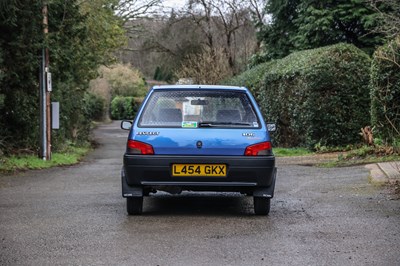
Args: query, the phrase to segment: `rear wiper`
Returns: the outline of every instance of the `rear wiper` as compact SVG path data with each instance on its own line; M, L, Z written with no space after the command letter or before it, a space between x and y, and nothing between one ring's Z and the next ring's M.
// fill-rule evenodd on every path
M214 121L210 122L208 121L204 121L206 122L201 122L199 123L199 127L210 127L227 126L251 126L253 125L249 123L239 122L220 122Z

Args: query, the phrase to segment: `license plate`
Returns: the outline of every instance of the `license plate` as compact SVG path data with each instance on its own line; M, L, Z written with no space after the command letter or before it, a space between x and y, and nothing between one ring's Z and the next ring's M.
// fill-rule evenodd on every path
M172 167L172 175L175 176L209 176L224 177L226 176L227 168L225 164L173 164Z

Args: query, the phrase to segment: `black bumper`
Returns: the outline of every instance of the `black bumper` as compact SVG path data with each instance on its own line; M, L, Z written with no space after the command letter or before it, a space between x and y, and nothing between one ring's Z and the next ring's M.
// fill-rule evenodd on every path
M123 197L140 196L142 188L156 188L170 186L175 187L179 187L183 190L204 191L236 191L253 194L256 196L273 198L276 174L275 159L273 156L261 156L257 157L251 156L189 156L132 155L124 154L124 166L122 170ZM227 177L175 177L171 175L171 168L172 164L227 164Z

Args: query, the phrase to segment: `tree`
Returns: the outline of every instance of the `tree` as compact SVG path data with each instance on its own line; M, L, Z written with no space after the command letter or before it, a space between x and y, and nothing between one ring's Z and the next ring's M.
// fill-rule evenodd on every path
M222 46L228 62L231 69L232 73L238 73L238 68L236 65L236 51L233 46L235 37L239 30L249 23L250 19L249 10L247 7L248 1L230 0L219 0L215 1L205 0L193 0L188 2L188 5L185 12L187 16L191 17L194 22L203 33L206 38L206 44L212 51ZM217 43L222 41L222 45ZM222 34L223 38L219 38Z
M147 88L144 79L142 75L138 70L133 68L129 65L116 64L108 67L102 66L99 68L100 78L104 78L108 82L109 88L109 92L112 98L116 96L125 96L140 97L144 97L147 92Z
M0 65L0 69L4 76L1 81L0 92L4 100L0 118L0 139L7 139L8 150L28 149L34 151L38 145L39 135L39 83L38 79L42 47L48 47L50 52L50 69L53 79L52 101L61 101L61 128L53 137L53 146L56 150L69 141L85 141L88 136L90 124L85 113L84 103L84 96L87 89L89 80L97 75L97 69L99 64L107 63L113 58L109 55L124 41L124 33L121 27L120 19L115 16L112 6L116 1L112 0L81 1L75 0L66 1L60 0L53 0L48 2L49 16L49 31L48 38L44 38L43 32L42 1L16 0L7 0L0 3L5 6L0 9L0 31L2 35L0 41L0 49L3 53L3 61Z
M259 24L258 38L264 45L264 51L253 59L253 64L255 64L275 58L281 58L295 51L314 48L342 42L351 43L371 54L375 48L383 43L384 39L383 35L375 31L380 20L378 12L365 0L328 0L324 1L310 0L270 0L265 7L267 11L271 16L271 23Z
M33 3L30 1L2 1L0 11L0 30L1 34L0 43L0 51L2 51L2 61L0 67L3 77L0 83L0 94L3 99L3 103L0 113L0 138L7 146L2 148L6 152L15 148L16 143L21 144L23 147L35 145L35 141L39 136L37 126L32 123L32 121L39 121L38 101L39 95L38 84L39 52L42 46L43 41L42 34L42 26L41 4L37 2Z
M179 73L179 68L189 55L201 54L209 48L208 52L223 51L226 60L231 69L230 73L238 73L246 67L248 59L254 52L257 47L254 27L249 9L249 1L227 0L210 1L206 0L189 1L180 9L171 11L163 16L153 16L130 21L126 23L131 28L142 29L141 31L129 32L128 46L121 51L119 56L122 61L140 69L148 77L154 77L157 69L162 70L164 76L170 79L172 73Z
M131 21L127 24L135 24L128 27L133 28L142 27L143 31L128 32L128 45L119 50L118 55L120 61L127 64L130 64L136 68L140 69L143 74L147 77L153 77L157 67L162 69L163 75L171 82L173 73L180 65L182 61L188 54L200 52L203 35L190 19L171 12L170 17L163 17L140 19L135 21Z
M294 21L297 29L297 33L292 39L297 50L313 48L324 46L341 42L351 43L369 53L372 54L376 47L383 43L383 36L372 31L378 26L379 15L370 5L369 3L363 0L329 0L325 1L307 0L301 2L298 6L298 16Z
M218 82L228 77L232 76L231 70L225 56L225 52L221 49L217 50L212 50L208 47L205 47L201 53L193 54L188 55L175 75L181 78L187 78L192 80L198 84L218 84Z
M388 40L393 40L400 35L400 2L396 0L370 0L371 5L379 14L379 26L375 30L375 32L380 33L386 36Z
M116 11L116 15L124 20L125 22L142 18L148 18L150 13L157 14L155 7L159 7L162 1L160 0L117 0L113 2L112 8Z
M161 12L160 12L162 0L114 0L115 4L113 7L116 16L120 18L123 22L124 28L127 32L136 37L140 35L145 31L145 26L140 23L149 19L160 17Z
M374 133L376 133L376 137L381 138L385 144L396 146L400 149L399 141L400 139L400 64L400 35L396 38L385 45L377 49L373 56L373 60L371 68L370 88L371 100L371 122L374 127Z
M371 121L376 137L380 138L386 144L392 145L399 153L400 149L399 145L400 135L400 110L399 106L400 96L400 9L400 3L396 0L379 0L377 1L371 1L373 6L379 14L380 18L380 23L376 31L386 36L388 41L385 45L380 47L375 51L371 68L371 77L370 81L371 95Z
M291 39L296 34L297 28L295 21L298 16L297 7L301 0L271 0L267 2L266 9L267 13L271 15L271 21L268 23L258 23L258 38L264 45L264 52L257 58L253 58L253 64L257 64L258 62L267 61L273 58L281 58L287 55L295 49Z
M242 1L233 0L227 1L226 0L219 3L214 1L213 2L214 7L219 15L220 22L217 26L219 25L222 30L224 34L225 40L225 46L224 51L228 60L229 66L235 75L237 71L235 64L235 52L233 48L233 44L236 32L242 27L249 21L249 17L248 10L244 6Z
M267 21L267 9L265 8L266 6L267 0L249 0L249 9L252 15L255 25L258 26L264 25Z
M124 22L122 18L115 15L115 7L118 3L118 0L93 0L89 1L82 1L79 5L79 11L85 18L85 23L88 35L87 42L88 48L92 51L96 51L97 57L96 61L101 64L107 63L114 60L114 54L115 50L126 44L126 40L125 29L123 28Z
M257 30L257 34L258 36L260 30L264 27L268 20L268 16L267 12L266 5L267 0L249 0L250 5L249 9L252 16L252 18L254 25ZM261 44L261 38L257 38L257 53L260 48Z

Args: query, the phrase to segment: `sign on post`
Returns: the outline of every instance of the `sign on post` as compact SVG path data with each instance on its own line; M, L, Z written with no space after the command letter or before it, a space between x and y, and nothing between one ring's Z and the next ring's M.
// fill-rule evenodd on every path
M59 102L52 102L51 105L52 110L51 111L52 117L51 115L52 125L52 129L59 129Z
M51 92L52 90L52 84L51 73L49 72L45 73L47 74L46 77L47 81L46 79L47 83L47 91Z

